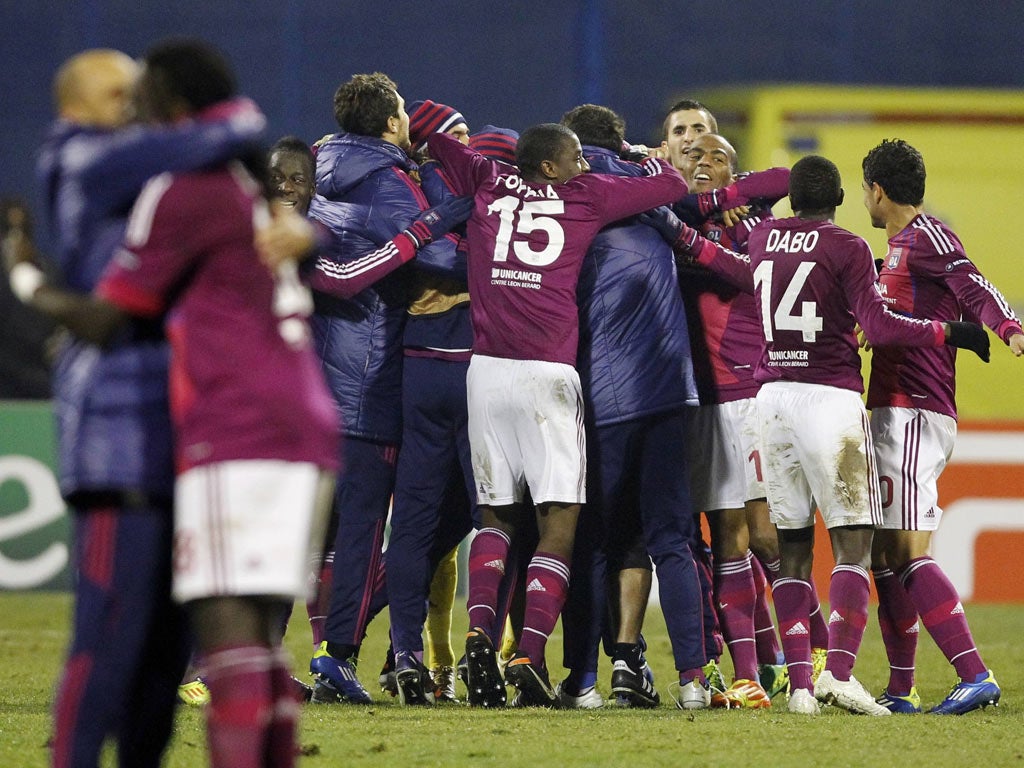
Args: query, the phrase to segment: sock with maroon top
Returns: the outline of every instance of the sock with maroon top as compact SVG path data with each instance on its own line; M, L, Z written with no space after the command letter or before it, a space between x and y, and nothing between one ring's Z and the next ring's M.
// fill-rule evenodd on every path
M719 618L725 640L731 655L735 672L735 679L757 680L757 662L754 633L754 623L755 591L754 576L749 557L744 556L739 558L716 560L714 564L714 589L718 605Z
M928 556L911 560L898 570L898 576L918 612L922 622L942 652L954 667L960 679L973 683L978 675L987 671L974 642L961 601L955 588L935 561Z
M878 609L878 619L890 669L886 690L889 694L904 696L909 694L915 682L915 662L919 631L918 615L912 601L900 581L892 571L887 569L871 570L879 600Z
M267 647L242 645L221 647L204 656L204 674L211 696L207 714L207 737L211 768L249 768L263 765L269 745L269 731L273 716L272 670L272 653Z
M780 664L780 648L776 634L775 625L768 602L767 593L767 587L769 583L765 570L758 558L748 553L752 569L755 589L754 618L754 633L757 662L763 664ZM776 559L776 571L778 567L778 560Z
M832 571L829 594L831 611L829 621L828 654L826 668L839 681L849 680L863 637L868 617L869 579L867 571L861 566L853 564L839 564Z
M469 626L487 629L492 626L495 619L499 588L505 573L511 538L501 530L494 528L481 528L474 538L470 549L468 567L468 579L469 583L468 602ZM498 638L491 638L493 642L497 642Z
M569 563L557 555L537 551L532 558L526 571L526 602L522 634L519 651L528 656L535 666L544 667L545 663L544 653L547 640L556 624L568 591L569 575Z
M809 620L810 639L812 648L820 648L827 649L829 646L829 627L825 620L821 610L820 598L816 590L816 587L812 579L809 583L811 591L810 613Z
M276 768L291 768L295 765L296 747L296 730L300 707L300 703L295 683L291 676L289 656L283 648L277 648L272 651L271 682L272 711L268 736L266 765Z
M776 579L773 585L773 593L781 640L789 673L791 690L805 689L813 692L810 636L809 631L809 618L811 587L808 582L798 578L781 577Z

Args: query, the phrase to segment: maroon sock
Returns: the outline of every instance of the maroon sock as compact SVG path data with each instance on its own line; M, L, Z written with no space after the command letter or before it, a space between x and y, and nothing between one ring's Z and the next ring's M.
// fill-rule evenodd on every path
M296 737L300 705L298 693L291 675L291 666L287 652L282 648L278 648L273 651L271 673L272 713L268 736L266 765L275 768L290 768L294 766L297 746Z
M537 551L532 558L526 572L526 603L522 636L519 651L528 656L534 665L543 667L545 663L544 653L547 640L556 624L567 595L569 579L569 563L557 555Z
M207 714L207 729L211 768L250 768L263 765L269 742L268 734L273 711L271 677L272 653L267 647L243 645L220 647L205 656L204 674L211 696Z
M830 605L828 655L826 668L839 681L849 680L863 636L868 616L869 584L867 571L862 566L851 564L839 564L833 569L830 583L829 598Z
M779 656L780 649L767 596L768 577L758 558L752 556L748 553L753 575L755 591L755 598L753 618L754 622L754 633L757 662L763 664L777 664Z
M714 564L714 585L722 631L733 661L736 679L757 680L757 661L754 634L754 623L755 591L754 576L748 556L724 560L716 560Z
M918 616L912 601L896 575L889 569L872 570L879 601L878 619L890 669L888 683L886 689L890 694L904 696L909 694L914 684L915 662L919 631Z
M490 628L495 619L499 588L505 573L510 541L509 535L495 528L481 528L473 540L470 550L468 566L468 605L469 627ZM498 638L490 638L496 642Z
M808 582L810 586L811 592L810 614L809 619L810 640L812 648L823 648L827 649L829 646L829 628L822 613L820 601L813 579Z
M808 627L809 621L811 586L807 581L795 578L784 577L776 579L773 585L773 593L781 640L789 673L791 690L805 689L813 692L810 636Z
M942 652L954 667L959 677L973 683L976 677L987 670L974 643L963 607L955 588L935 561L928 556L911 560L898 570L898 576L918 612L922 622Z

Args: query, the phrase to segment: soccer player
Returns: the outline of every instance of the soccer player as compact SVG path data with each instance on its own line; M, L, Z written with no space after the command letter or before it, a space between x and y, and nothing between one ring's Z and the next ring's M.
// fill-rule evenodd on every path
M278 140L269 150L269 180L273 203L277 206L293 210L303 215L307 215L312 198L315 193L315 157L307 144L295 136L285 136Z
M786 687L785 667L776 664L779 649L765 591L766 571L773 581L779 565L778 542L764 495L755 396L759 387L753 374L761 355L762 335L755 299L708 270L692 267L682 270L680 282L690 323L701 405L693 411L690 422L689 458L695 508L704 511L710 523L716 610L733 660L735 679L727 689L713 693L712 706L763 707L771 704L759 681L759 665L772 696ZM737 154L728 140L712 132L697 135L685 154L682 172L692 193L674 208L707 238L738 252L746 252L748 234L759 222L772 216L771 207L788 193L789 169L777 168L737 177ZM823 668L828 631L818 609L812 610L812 645ZM747 216L731 224L717 209L722 205L751 201ZM767 563L763 571L758 559Z
M881 483L883 521L874 538L872 570L879 597L878 616L890 664L890 679L878 702L894 713L921 712L920 699L914 686L914 668L919 622L925 626L960 678L944 701L929 711L939 714L961 714L999 701L1001 690L977 650L957 591L929 553L932 535L943 516L937 500L937 480L952 451L956 434L955 351L949 348L923 349L874 346L867 404L871 411L871 427ZM999 291L980 274L955 234L940 221L924 212L925 164L921 154L904 140L886 140L871 150L863 160L864 203L873 225L886 231L889 246L878 279L883 298L892 310L910 316L976 317L989 326L1018 357L1024 352L1021 324Z
M644 167L651 177L631 178L585 173L589 169L577 137L564 126L543 123L524 132L516 146L519 171L485 158L441 133L428 138L429 151L448 173L458 194L473 194L477 204L467 226L474 351L467 380L470 443L482 526L470 551L469 631L466 645L470 704L486 706L504 705L506 691L496 664L492 638L487 632L496 615L497 594L527 486L534 502L540 539L526 574L527 587L524 626L518 652L506 669L506 678L521 691L524 704L554 706L557 701L544 664L544 647L565 599L574 534L581 503L585 502L585 445L579 377L574 368L578 342L578 320L575 293L582 260L594 235L608 223L681 197L687 191L681 178L665 161L651 160Z
M698 262L721 272L757 298L765 347L755 377L763 384L757 395L765 486L772 519L779 536L781 563L773 594L790 678L789 711L817 715L819 700L862 714L889 715L851 674L867 620L869 588L868 573L873 526L880 522L881 506L870 431L863 401L855 323L859 324L872 344L934 347L946 344L971 348L987 361L988 340L980 326L965 322L912 319L889 312L874 285L874 265L866 242L831 222L844 196L837 167L824 157L810 155L797 162L790 173L789 195L794 217L768 221L755 228L748 241L749 256L739 255L701 237L680 222L675 229L684 251L695 254ZM836 564L830 582L829 650L825 669L812 685L811 649L808 632L815 504L829 531Z
M596 705L597 651L605 609L605 570L612 604L612 694L631 707L655 707L661 700L647 676L640 636L650 586L652 557L659 578L661 602L679 677L678 704L686 709L707 707L711 695L702 669L705 663L699 581L689 544L695 519L690 499L685 453L686 407L697 403L685 309L679 292L673 252L656 231L633 218L611 224L597 233L583 262L579 283L580 343L577 365L584 394L588 453L588 505L577 530L571 601L563 615L569 677L557 687L562 705L585 707ZM639 165L619 159L626 124L612 109L587 103L565 113L561 123L577 133L592 173L634 178L644 174ZM596 568L580 567L594 559Z
M168 350L159 322L134 320L103 350L76 340L65 344L59 352L53 379L61 490L73 513L75 548L75 609L71 643L55 701L52 765L96 767L105 739L114 738L122 761L157 765L171 733L175 693L189 656L183 620L170 595L173 467L171 428L167 408ZM255 148L263 131L264 119L248 102L236 102L215 120L154 130L126 126L129 97L140 69L133 59L118 51L98 48L77 54L62 65L53 82L58 118L41 151L39 169L57 250L55 262L66 286L75 293L93 290L123 234L127 210L148 178L163 171L197 168ZM17 296L47 314L45 276L27 262L13 268L10 281ZM24 233L13 229L5 243L5 256L16 243L32 252Z
M707 133L717 133L718 129L717 121L709 109L698 101L691 99L683 99L672 105L663 123L663 139L661 147L670 163L680 172L684 171L686 154L692 144L698 136Z

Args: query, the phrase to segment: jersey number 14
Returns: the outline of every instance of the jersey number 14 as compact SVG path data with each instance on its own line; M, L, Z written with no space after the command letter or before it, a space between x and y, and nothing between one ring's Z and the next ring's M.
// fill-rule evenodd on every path
M774 262L767 260L759 263L754 272L755 288L761 286L761 299L760 304L764 336L768 342L774 341L774 330L800 331L804 342L815 343L817 333L823 329L823 319L817 315L816 301L804 301L800 303L800 314L794 311L799 297L809 275L815 266L815 262L800 262L782 296L778 306L773 313L770 306L773 293L773 280Z

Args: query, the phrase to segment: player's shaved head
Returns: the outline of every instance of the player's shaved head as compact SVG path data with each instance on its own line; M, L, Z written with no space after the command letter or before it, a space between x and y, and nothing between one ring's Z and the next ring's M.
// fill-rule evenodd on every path
M698 137L691 146L691 150L696 146L700 146L706 151L719 151L724 153L729 162L731 171L735 173L738 167L738 155L732 144L725 138L719 134L715 133L707 133Z
M60 117L80 124L104 127L115 127L123 124L127 118L127 107L133 85L139 73L139 65L125 53L111 49L91 49L78 54L67 60L58 71L54 79L53 92L56 110Z

